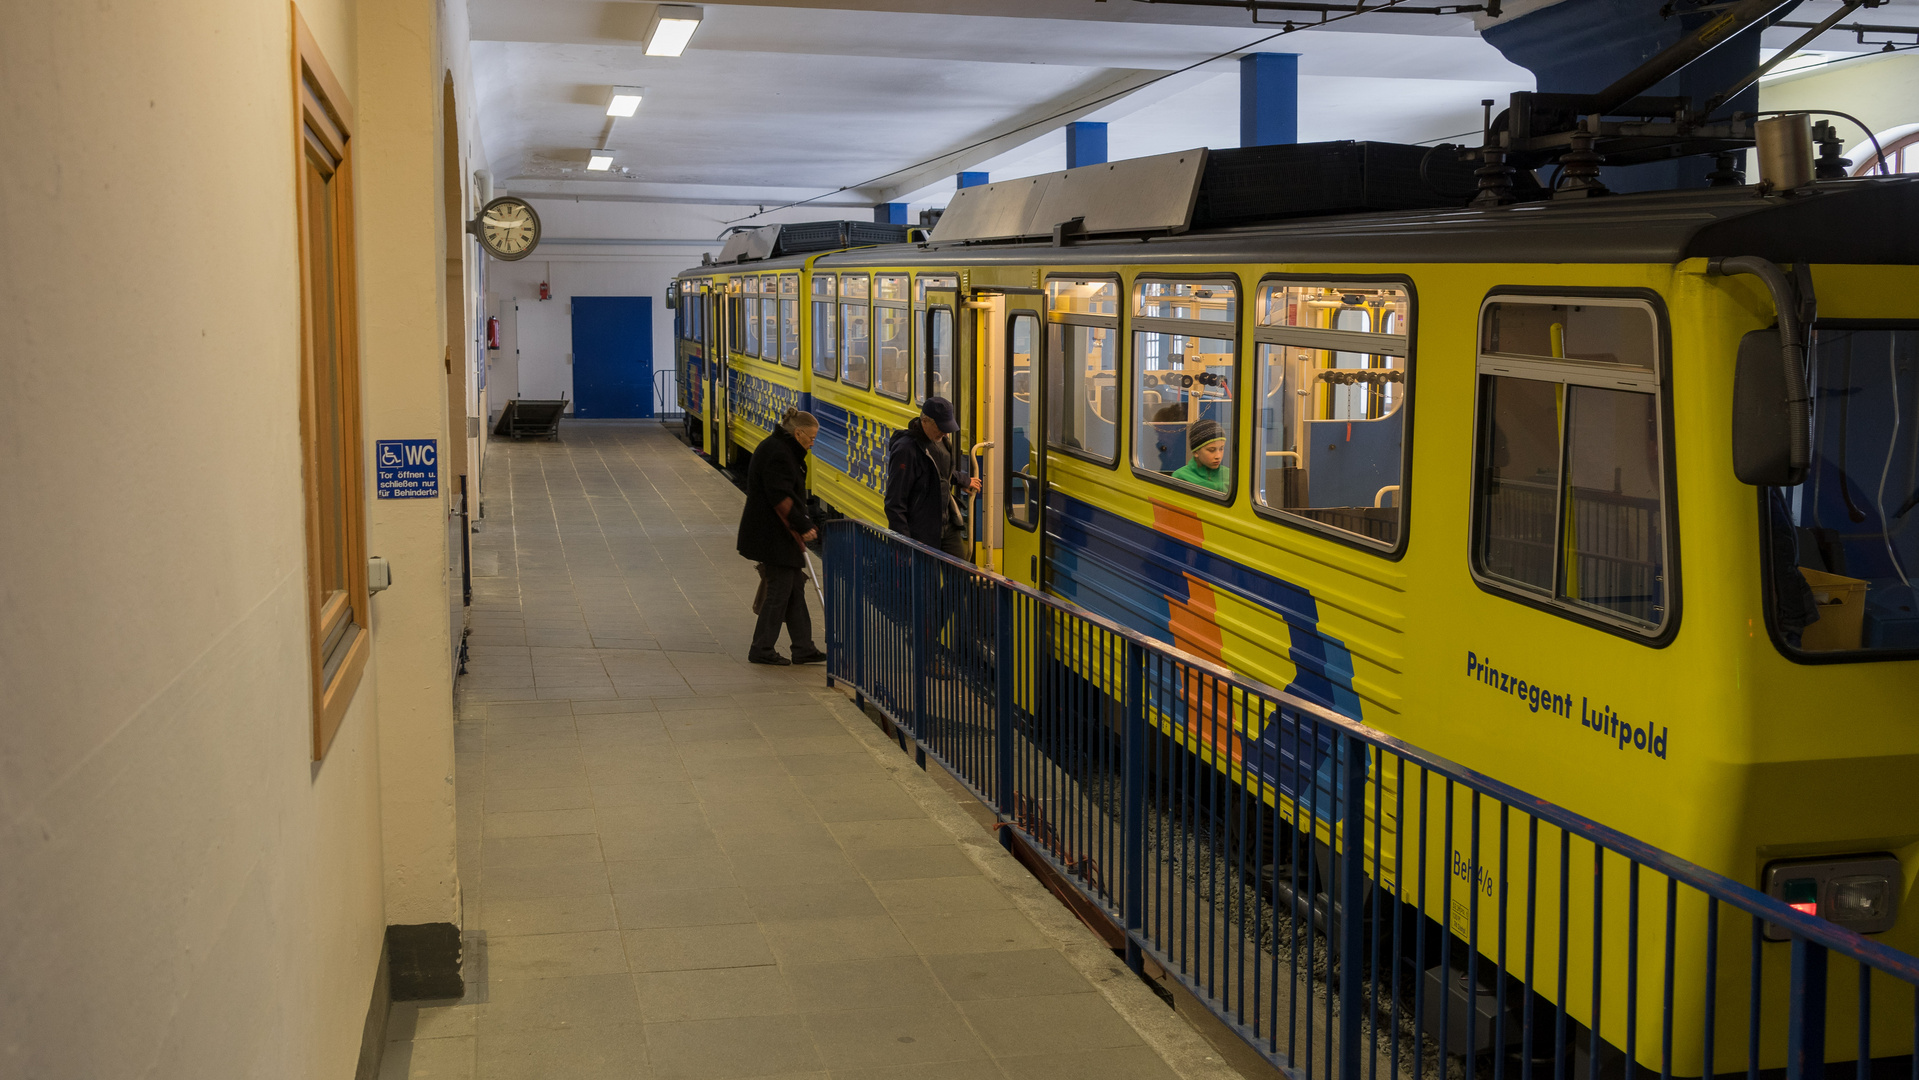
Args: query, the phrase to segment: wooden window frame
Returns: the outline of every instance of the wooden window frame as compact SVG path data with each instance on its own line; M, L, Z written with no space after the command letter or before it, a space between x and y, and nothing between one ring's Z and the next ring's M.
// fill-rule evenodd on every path
M366 543L365 472L358 355L357 281L355 272L351 105L296 7L292 9L295 168L301 305L301 388L300 421L307 544L309 648L313 717L313 760L322 761L358 688L371 650ZM321 154L330 155L333 181L328 186L332 222L333 337L338 353L338 392L319 394L321 312L315 303L308 162L322 163ZM340 482L345 587L322 596L324 535L329 528L321 489L323 402L336 403L337 415L324 419L339 426Z

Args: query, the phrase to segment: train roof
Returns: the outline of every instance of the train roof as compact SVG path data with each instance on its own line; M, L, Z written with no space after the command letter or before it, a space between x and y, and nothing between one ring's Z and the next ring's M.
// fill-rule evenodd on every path
M1919 176L1825 181L1790 196L1761 196L1753 186L1610 196L1572 201L1522 202L1499 207L1380 212L1304 218L1262 225L1141 238L1076 240L1061 247L1042 242L886 244L819 255L817 269L884 267L973 267L1003 265L1096 266L1178 263L1677 263L1691 258L1750 255L1785 263L1919 265ZM703 266L683 272L690 276L799 268L805 257L790 257L743 264Z

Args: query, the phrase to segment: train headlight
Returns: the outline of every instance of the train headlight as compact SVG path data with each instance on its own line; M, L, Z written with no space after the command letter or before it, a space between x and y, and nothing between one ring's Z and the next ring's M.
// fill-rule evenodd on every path
M1803 912L1818 916L1862 934L1878 933L1891 928L1897 916L1898 899L1905 879L1899 861L1889 855L1875 854L1841 859L1791 860L1768 865L1762 877L1766 893ZM1769 923L1764 934L1770 940L1786 940L1789 936L1783 929Z

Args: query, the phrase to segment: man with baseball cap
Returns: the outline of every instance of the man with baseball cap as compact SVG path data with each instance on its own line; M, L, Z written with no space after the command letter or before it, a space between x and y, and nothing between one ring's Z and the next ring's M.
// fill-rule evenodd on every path
M971 552L967 550L964 520L956 496L957 491L977 492L981 486L964 461L946 443L945 436L959 430L952 403L936 395L925 400L920 415L891 437L884 502L890 529L970 562Z

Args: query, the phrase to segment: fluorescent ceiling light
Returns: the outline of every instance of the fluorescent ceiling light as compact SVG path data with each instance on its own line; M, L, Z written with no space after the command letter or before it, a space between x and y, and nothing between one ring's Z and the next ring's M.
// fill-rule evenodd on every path
M629 86L613 86L606 109L606 116L626 118L634 116L643 98L644 88Z
M657 6L651 23L643 41L645 55L675 57L680 56L703 18L703 9L696 5L663 4Z
M614 156L614 152L606 149L589 150L589 159L587 165L588 171L606 171L610 169Z

